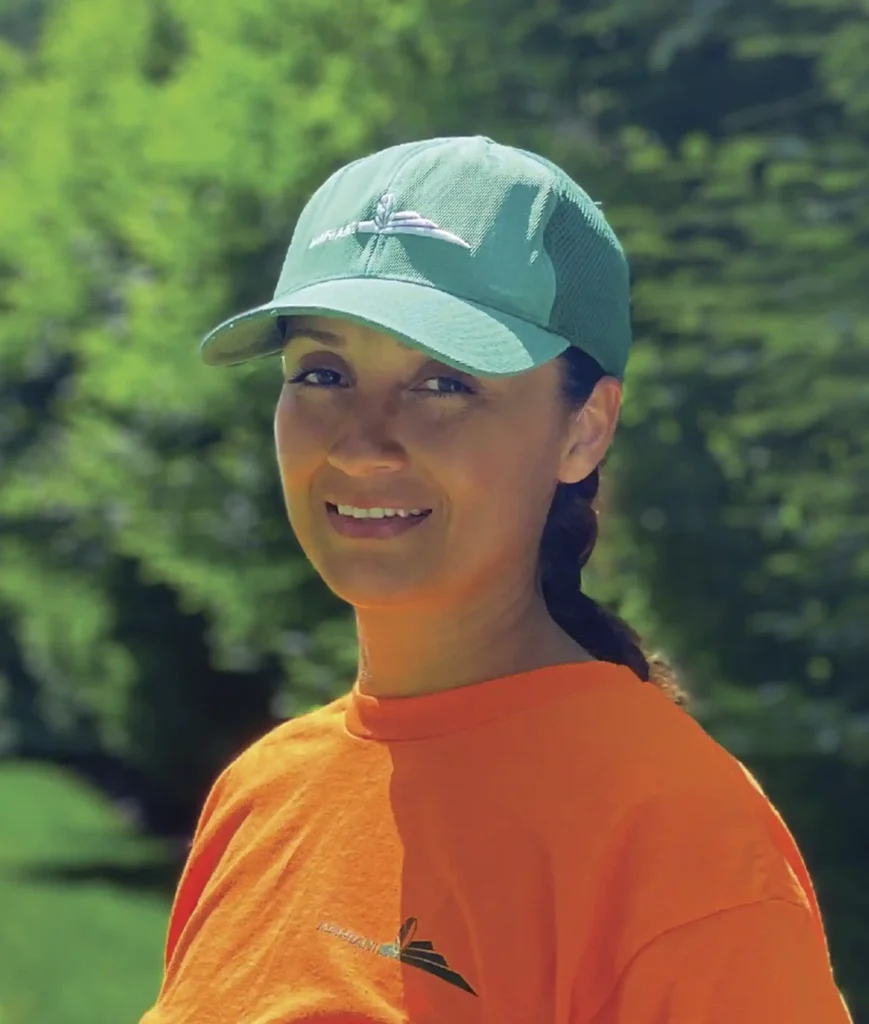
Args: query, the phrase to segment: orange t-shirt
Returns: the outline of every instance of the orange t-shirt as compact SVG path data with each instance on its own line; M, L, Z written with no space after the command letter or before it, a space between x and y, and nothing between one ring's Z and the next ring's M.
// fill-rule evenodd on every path
M300 1021L435 1024L844 1024L850 1019L834 981L818 906L802 857L783 822L746 769L657 688L610 663L587 663L548 668L435 694L382 700L353 691L325 708L283 724L245 751L217 780L205 804L172 910L162 991L141 1024L293 1024Z

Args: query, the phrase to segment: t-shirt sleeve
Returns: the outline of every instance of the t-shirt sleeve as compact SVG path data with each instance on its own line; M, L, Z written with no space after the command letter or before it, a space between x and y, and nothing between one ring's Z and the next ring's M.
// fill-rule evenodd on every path
M768 1024L773 1020L795 1024L852 1024L850 1014L836 985L825 950L819 942L811 914L805 907L780 900L770 900L723 911L666 932L640 950L623 972L610 997L594 1019L592 1024Z
M169 919L165 944L163 977L157 1002L142 1018L139 1024L160 1024L160 1000L169 986L176 963L181 956L179 945L186 926L226 848L234 827L232 816L225 814L231 764L213 784L202 807L184 867L174 897Z
M164 968L168 972L182 932L225 848L229 833L224 825L225 819L219 812L223 810L228 790L230 766L222 772L209 791L200 814L187 858L173 901L167 933L164 957Z

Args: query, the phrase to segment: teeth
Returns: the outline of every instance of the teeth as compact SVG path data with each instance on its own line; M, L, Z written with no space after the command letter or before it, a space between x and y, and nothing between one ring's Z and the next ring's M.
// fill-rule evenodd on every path
M422 510L409 510L385 508L374 508L364 509L347 505L337 505L337 509L339 514L359 519L364 519L368 518L375 519L390 518L397 517L406 518L412 515L422 515Z

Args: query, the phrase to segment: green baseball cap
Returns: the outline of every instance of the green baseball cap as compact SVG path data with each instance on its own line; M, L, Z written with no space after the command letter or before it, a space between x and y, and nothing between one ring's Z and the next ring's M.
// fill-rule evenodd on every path
M316 191L300 215L272 301L232 317L211 331L201 343L202 358L210 365L229 365L280 352L284 342L276 318L295 315L333 316L374 327L450 365L484 376L517 374L550 361L572 345L592 356L608 375L623 378L631 341L629 272L623 249L598 206L564 171L543 157L478 136L434 139L390 147L339 169Z

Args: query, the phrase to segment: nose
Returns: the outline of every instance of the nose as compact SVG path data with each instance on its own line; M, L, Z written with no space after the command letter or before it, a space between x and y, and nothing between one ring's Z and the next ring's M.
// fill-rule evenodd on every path
M407 465L407 455L405 449L391 434L382 418L361 420L354 417L354 421L336 442L330 451L327 460L331 466L350 477L363 477L393 473L401 470Z

